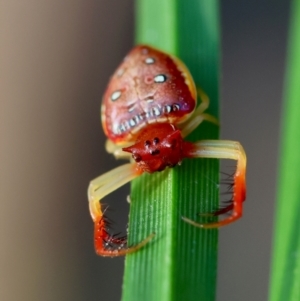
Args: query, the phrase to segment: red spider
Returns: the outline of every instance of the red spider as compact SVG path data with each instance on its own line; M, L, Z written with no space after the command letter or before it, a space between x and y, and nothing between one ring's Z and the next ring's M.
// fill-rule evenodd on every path
M126 247L126 238L119 238L107 232L107 220L101 208L100 202L102 198L126 183L146 172L151 173L178 165L185 158L207 158L230 159L238 161L234 179L232 203L225 208L214 212L214 216L231 211L231 215L223 220L214 223L204 224L197 223L185 217L181 219L197 227L212 228L229 224L242 216L242 205L246 195L245 175L246 167L246 155L239 142L224 140L204 140L194 143L188 142L183 139L195 129L204 120L218 124L217 120L211 115L204 113L209 105L209 98L199 89L197 90L191 75L186 66L177 58L148 46L142 45L135 47L125 58L112 77L103 98L101 111L103 128L108 138L107 145L108 152L114 154L116 158L124 157L130 159L130 153L135 162L126 164L112 170L91 181L88 190L89 206L91 215L95 225L94 233L96 254L104 256L118 256L127 254L138 250L154 237L153 233L135 246ZM197 99L197 91L201 100L200 104L196 109Z

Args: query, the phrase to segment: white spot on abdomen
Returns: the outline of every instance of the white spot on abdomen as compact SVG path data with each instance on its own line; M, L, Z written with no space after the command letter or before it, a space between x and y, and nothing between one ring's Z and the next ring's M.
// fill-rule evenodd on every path
M115 101L121 96L121 92L122 91L118 90L114 92L113 92L111 96L111 100L114 101Z
M157 83L162 83L166 81L167 77L165 75L161 74L158 75L154 77L154 81Z

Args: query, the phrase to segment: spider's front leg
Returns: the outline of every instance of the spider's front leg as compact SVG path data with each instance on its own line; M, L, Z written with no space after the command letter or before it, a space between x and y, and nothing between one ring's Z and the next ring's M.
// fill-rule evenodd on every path
M101 208L100 200L107 195L142 174L142 172L137 167L136 163L128 163L112 170L102 175L91 181L88 190L88 196L90 213L94 223L94 236L95 250L98 255L105 256L114 257L128 254L136 251L145 245L153 238L154 234L149 235L149 236L137 245L130 247L126 247L127 242L126 238L119 238L109 234L107 230L107 220Z
M116 159L124 159L129 160L132 158L130 154L122 150L123 148L130 145L131 144L119 146L114 143L109 139L107 139L106 142L105 146L106 150L109 154L113 154Z
M213 228L226 225L238 219L242 216L243 202L246 197L246 182L245 178L246 168L246 156L243 148L239 142L223 140L203 140L190 145L186 152L186 156L192 158L207 158L228 159L237 160L237 167L234 176L232 204L229 205L225 208L214 212L213 215L219 215L232 210L232 214L223 220L213 223L204 224L198 223L186 217L182 217L183 220L195 226L203 228Z

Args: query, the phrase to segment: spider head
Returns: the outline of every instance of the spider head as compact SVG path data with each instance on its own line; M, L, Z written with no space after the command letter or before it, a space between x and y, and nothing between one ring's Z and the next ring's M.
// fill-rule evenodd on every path
M132 157L137 163L140 169L145 172L152 173L156 171L161 171L168 167L172 167L180 163L183 158L183 150L184 142L180 130L173 125L168 123L155 123L147 126L138 136L135 144L129 147L123 148L123 151L132 153Z

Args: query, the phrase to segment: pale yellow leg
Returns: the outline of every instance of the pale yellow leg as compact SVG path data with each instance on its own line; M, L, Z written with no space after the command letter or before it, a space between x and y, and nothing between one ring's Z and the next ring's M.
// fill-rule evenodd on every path
M131 153L125 152L121 149L124 147L130 146L128 145L119 146L115 144L110 140L108 139L107 138L105 146L106 150L109 154L113 154L116 159L123 159L130 160L132 157Z
M102 213L100 204L100 200L107 195L122 186L129 182L141 174L137 169L136 163L130 163L123 165L112 170L96 178L90 182L88 189L88 197L90 213L94 221L100 216L102 216Z
M137 177L142 173L137 167L136 163L128 163L112 170L104 174L91 181L88 190L88 196L90 213L94 223L94 240L95 250L98 255L103 256L115 257L124 255L135 252L144 246L156 235L153 233L136 245L128 247L126 247L127 239L123 237L120 238L116 236L109 234L107 227L107 218L103 214L100 202L102 198Z
M245 178L246 168L246 155L243 148L239 142L232 141L226 140L205 140L194 143L194 148L187 153L188 157L197 158L207 158L228 159L237 160L237 168L235 173L233 177L234 179L232 206L231 204L229 208L232 210L232 214L228 217L221 221L215 223L203 224L198 223L186 217L182 217L183 220L197 227L206 228L213 228L221 226L226 225L236 220L242 216L242 204L245 199L246 195L246 182ZM221 210L215 214L221 214L227 211L223 211Z
M219 125L218 119L209 114L204 113L204 112L209 106L209 99L207 95L199 88L197 88L197 92L200 99L201 99L201 103L200 104L196 109L191 117L185 122L180 126L183 138L184 137L185 137L195 130L204 120Z

